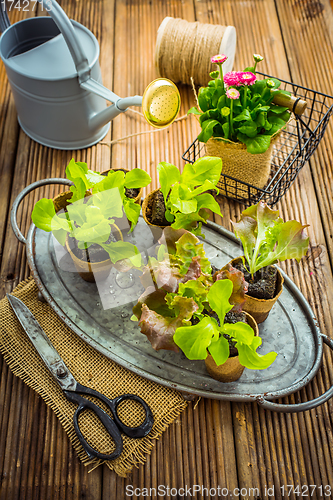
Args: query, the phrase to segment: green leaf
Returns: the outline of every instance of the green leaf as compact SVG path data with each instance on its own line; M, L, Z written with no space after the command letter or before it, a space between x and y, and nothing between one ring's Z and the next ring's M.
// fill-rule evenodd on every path
M246 299L245 293L247 292L248 286L244 278L244 274L229 263L221 269L214 277L215 281L226 279L232 280L233 286L233 290L231 295L229 299L230 304L234 305L233 310L236 311L241 311Z
M227 334L239 343L245 344L247 345L251 345L253 341L255 335L253 329L246 323L242 322L238 322L233 324L231 323L227 323L223 325L223 333Z
M210 90L211 89L202 87L199 89L198 96L198 101L200 108L203 112L207 111L211 106L210 107L211 99L210 94Z
M74 228L73 232L73 236L79 241L93 243L99 243L106 242L110 235L111 227L108 221L104 219L100 213L101 219L96 215L91 217L90 221L85 223L79 228Z
M198 221L202 222L206 222L206 219L202 217L199 213L195 212L197 213L184 214L180 213L175 214L175 218L174 221L171 226L174 230L185 229L189 231L193 231L197 226Z
M76 179L80 179L84 182L86 189L84 190L90 189L92 186L86 177L88 170L87 164L82 162L77 162L76 163L74 159L71 159L71 160L67 167L66 168L66 173L67 179L71 180L75 184L76 183Z
M189 109L187 113L188 114L202 115L202 112L199 111L196 107L192 107L191 109L190 107L190 111Z
M207 180L216 185L220 178L222 167L222 159L215 157L206 156L201 158L200 158L193 164L185 164L183 172L181 176L181 182L187 185L192 188L197 187L203 184Z
M73 194L70 200L69 199L69 203L74 203L84 199L86 192L86 185L82 178L76 178L75 181L75 185L70 187L70 190Z
M236 223L232 221L233 227L236 235L240 240L242 244L244 252L245 257L249 265L251 265L252 256L254 249L256 245L256 235L257 223L253 218L242 215L242 218Z
M208 119L202 123L202 130L200 134L198 136L198 140L205 143L211 138L213 134L213 130L216 125L219 125L219 121L212 119Z
M224 94L222 95L221 95L217 103L217 108L220 113L221 113L221 111L226 105L226 95Z
M229 303L229 299L232 293L233 289L233 283L227 279L223 279L215 282L210 288L207 297L209 303L211 308L216 312L219 318L221 327L223 325L224 321L225 314L232 309L233 306Z
M249 346L245 344L235 344L238 350L239 356L239 363L247 368L256 370L261 369L265 369L269 367L276 359L277 353L271 352L265 355L261 355L259 354Z
M70 226L66 218L61 217L56 214L54 206L53 201L49 199L43 198L36 203L33 210L31 217L34 224L39 228L47 232L59 230L64 230L68 232L71 230Z
M272 104L269 109L270 112L277 114L281 114L285 112L285 111L289 109L287 107L277 106L279 105L274 105Z
M103 176L103 180L99 183L95 184L92 190L93 195L99 193L117 188L119 189L120 194L124 193L125 174L121 171L110 170L107 176Z
M199 211L202 207L208 209L222 217L224 216L221 213L219 204L217 202L212 195L208 193L203 193L205 194L202 194L197 197L198 209Z
M171 187L174 184L180 181L180 174L179 169L175 166L169 163L165 162L160 162L157 167L157 169L159 176L159 180L161 188L161 191L164 197L165 202L166 201Z
M138 267L140 267L141 261L141 256L136 246L128 242L120 241L115 242L111 242L107 244L100 244L109 255L111 262L114 263L124 259L133 259L135 263L135 257L138 257L137 261Z
M210 346L208 346L208 350L211 355L213 358L217 366L223 365L227 360L229 356L230 352L228 340L222 336L220 336L220 338L216 341L218 342L212 342Z
M138 221L138 220L140 213L141 208L139 204L135 203L133 199L128 198L124 198L124 210L127 218L131 223L131 227L130 232L132 232Z
M91 186L93 186L98 183L102 181L105 178L99 172L95 172L89 169L85 175L88 182Z
M115 187L104 191L97 192L90 197L91 202L94 206L100 208L101 212L106 219L117 218L122 218L123 214L123 204L120 193L118 188ZM100 186L101 183L95 186L95 187Z
M222 127L224 135L224 136L227 140L229 137L230 127L228 122L227 122L223 124Z
M250 123L250 120L247 124L242 126L238 128L238 131L248 136L249 137L255 137L257 134L257 126L255 122L251 121Z
M189 200L182 200L180 196L179 189L179 184L175 184L171 189L170 196L168 201L167 206L174 215L178 211L184 214L188 214L194 212L196 212L197 208L197 202L195 199ZM174 210L174 206L177 209L177 210Z
M143 170L138 168L136 168L131 170L125 174L125 187L129 189L138 189L144 187L145 187L151 182L151 178L149 174Z
M189 280L184 283L179 283L178 294L183 297L192 298L198 306L198 313L202 312L204 308L203 302L205 302L207 298L208 289L203 283L198 280Z
M247 147L247 151L252 154L258 154L263 153L269 148L270 144L270 136L266 135L256 135L258 136L252 138L248 137L244 134L238 133L237 138L239 141L244 143Z
M241 113L233 118L233 121L237 121L235 122L242 121L246 121L251 120L251 116L249 111L246 109L244 109Z
M207 356L207 348L211 343L214 337L218 338L219 334L218 326L215 319L213 318L206 317L196 325L182 327L178 327L173 337L174 342L181 348L187 358L191 360L205 359Z
M265 256L259 258L256 267L260 266L259 268L269 265L278 260L283 261L287 259L295 258L299 262L302 257L304 257L307 251L309 243L309 238L305 236L304 229L309 226L300 223L294 220L276 225L278 231L275 235L276 245L274 243L274 248Z

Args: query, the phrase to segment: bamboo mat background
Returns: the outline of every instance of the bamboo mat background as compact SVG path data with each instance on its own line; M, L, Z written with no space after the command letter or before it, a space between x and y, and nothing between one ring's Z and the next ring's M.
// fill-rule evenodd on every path
M0 500L88 499L95 500L124 499L126 486L156 488L161 485L179 488L196 484L206 487L260 488L260 499L283 498L280 487L288 484L301 485L333 485L332 452L333 448L332 421L333 401L329 402L314 410L299 414L278 414L262 410L257 405L201 400L196 408L191 405L157 442L145 464L124 479L102 467L90 473L79 462L54 414L35 393L11 373L4 361L0 357ZM157 76L153 62L157 28L165 16L181 17L193 21L235 25L238 41L234 69L241 69L249 64L253 53L265 55L260 71L333 95L333 14L329 0L91 0L83 1L61 0L60 4L70 17L80 22L93 31L100 43L103 83L121 96L142 94L147 84ZM159 161L168 161L182 168L181 156L199 132L195 118L190 117L174 124L166 130L135 137L111 146L100 144L86 150L67 152L48 149L32 141L20 130L3 63L0 67L0 165L1 187L0 224L1 266L0 277L1 297L29 274L23 245L17 241L10 228L9 211L14 198L28 184L42 178L64 176L67 163L73 157L78 161L86 161L91 168L101 171L110 167L143 168L153 177L152 190L158 186L155 168ZM295 218L309 225L310 251L300 264L290 262L282 266L307 298L317 317L321 330L330 336L332 330L332 267L333 261L332 174L333 124L331 119L324 137L316 152L278 206L284 219ZM284 399L285 403L303 401L319 395L333 383L332 356L325 347L323 365L313 382L296 394ZM136 113L126 112L114 120L104 142L149 129L145 121ZM19 213L19 220L23 233L28 230L32 205L41 197L54 195L61 188L50 186L35 191L24 202ZM216 221L231 230L230 219L237 219L242 209L238 204L224 200L221 207L224 218ZM192 89L180 84L182 103L181 116L195 103ZM9 16L13 22L36 12L24 13L13 10ZM321 498L318 488L310 498ZM268 495L267 488L275 489L274 497ZM254 498L251 494L232 498ZM288 498L298 498L293 491Z

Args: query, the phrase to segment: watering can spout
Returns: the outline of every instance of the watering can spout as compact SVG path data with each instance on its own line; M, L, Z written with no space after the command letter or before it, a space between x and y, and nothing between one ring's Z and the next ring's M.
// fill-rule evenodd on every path
M90 79L80 84L81 87L106 99L114 103L107 108L92 115L89 120L89 129L93 132L104 126L110 121L122 112L126 111L129 106L142 106L143 115L148 123L157 128L163 128L169 125L175 120L180 108L180 97L178 89L174 83L167 79L163 78L159 78L150 83L142 96L136 96L121 98L109 90L99 83L90 78Z
M133 96L131 97L123 98L119 98L110 106L105 109L94 114L90 117L89 124L89 129L93 132L99 129L105 125L121 113L127 110L128 106L142 106L142 96Z

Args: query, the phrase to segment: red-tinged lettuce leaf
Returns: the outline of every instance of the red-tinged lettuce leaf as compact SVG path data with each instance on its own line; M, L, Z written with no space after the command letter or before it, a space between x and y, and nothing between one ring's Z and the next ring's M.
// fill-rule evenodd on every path
M180 280L181 283L185 283L190 280L194 280L199 278L201 274L201 258L198 256L194 256L196 257L192 257L192 262L191 262L185 275Z
M283 260L294 258L298 261L306 254L309 243L309 238L305 235L304 230L309 225L304 225L294 220L275 225L270 235L273 234L276 241L273 249L271 241L268 253L262 253L257 262L254 272L262 267L267 266L277 261L285 261Z
M139 319L141 318L142 310L142 305L146 304L149 309L163 315L170 316L171 312L168 307L165 299L167 294L163 289L156 290L153 286L147 288L142 294L139 298L137 304L133 308L133 314Z
M180 297L178 296L174 298L173 305L174 308L177 313L177 317L165 317L149 309L149 308L146 304L142 304L142 312L139 324L141 328L141 332L146 335L152 346L157 351L161 349L172 350L178 352L179 350L173 339L173 335L178 327L182 326L183 322L188 321L198 308L197 304L190 298Z
M176 292L178 289L178 284L181 278L178 268L171 266L168 257L157 265L153 268L154 276L157 287L163 289L168 292Z
M248 283L245 281L243 273L235 268L229 263L220 270L220 271L216 273L214 277L215 281L227 279L231 280L233 284L233 290L231 295L229 299L230 304L234 305L233 310L236 312L241 312L243 306L246 299L245 295L248 289Z
M174 337L174 341L182 350L188 359L193 360L206 359L207 355L207 349L213 339L217 340L219 337L219 331L217 323L214 318L206 317L196 325L180 327L176 330Z

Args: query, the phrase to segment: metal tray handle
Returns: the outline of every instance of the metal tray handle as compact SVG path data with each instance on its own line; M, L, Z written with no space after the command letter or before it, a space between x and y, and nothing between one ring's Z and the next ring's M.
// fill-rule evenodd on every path
M281 404L275 403L271 401L265 400L263 396L259 396L256 400L258 404L259 404L265 409L278 412L283 412L287 413L296 412L301 412L315 408L328 401L333 395L333 385L323 394L312 400L306 402L295 404ZM333 340L322 333L321 335L323 342L333 350Z
M62 178L53 178L49 179L45 179L37 181L31 184L22 190L16 198L12 206L11 213L11 223L13 231L18 240L26 245L26 239L21 232L18 226L17 221L17 214L18 208L20 204L26 195L35 189L45 185L52 184L63 184L69 186L73 185L72 181Z

